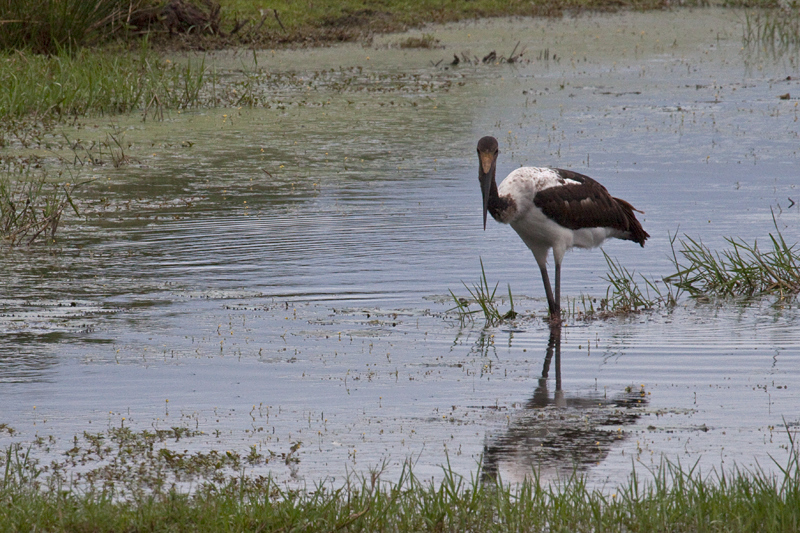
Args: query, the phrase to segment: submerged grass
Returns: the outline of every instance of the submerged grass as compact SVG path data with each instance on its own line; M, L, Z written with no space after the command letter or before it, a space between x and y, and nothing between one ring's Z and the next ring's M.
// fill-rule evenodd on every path
M11 245L25 244L29 245L38 240L53 240L65 209L70 208L79 216L79 211L73 199L73 192L83 183L75 183L73 176L60 172L56 178L49 177L46 170L26 162L18 163L7 162L0 170L0 239Z
M672 240L673 262L676 272L667 279L677 287L695 296L711 295L724 297L739 296L752 297L776 294L780 299L800 294L800 248L797 243L788 245L773 214L773 224L776 230L775 234L770 233L768 249L763 251L755 240L751 245L742 240L729 237L724 238L731 248L721 251L713 251L701 241L687 236L680 240L680 251L675 251L675 239Z
M746 11L744 16L743 33L743 42L746 47L763 49L773 53L781 53L800 49L800 2L792 0L772 7Z
M386 464L362 476L350 474L339 487L322 482L309 489L287 489L269 476L252 478L242 473L223 480L198 484L191 494L167 487L131 498L120 498L111 484L88 490L64 484L41 488L43 474L27 450L11 446L0 458L3 477L0 483L0 531L305 531L650 531L791 532L800 529L800 467L794 436L790 433L789 459L772 474L759 467L752 471L736 468L703 474L696 463L689 468L665 460L644 475L636 467L623 485L601 490L590 487L585 476L575 473L560 481L545 483L536 472L520 484L511 485L474 475L466 478L445 465L439 482L416 478L408 461L393 481L385 481ZM140 468L130 467L129 477L137 476Z

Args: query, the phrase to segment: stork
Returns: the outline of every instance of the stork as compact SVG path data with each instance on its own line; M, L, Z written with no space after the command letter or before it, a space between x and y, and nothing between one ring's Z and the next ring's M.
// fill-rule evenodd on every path
M540 269L547 298L551 323L560 324L560 302L561 264L566 251L572 247L587 248L597 247L610 237L636 242L643 247L648 236L633 212L639 212L627 201L611 196L605 187L591 178L571 171L554 168L522 167L511 172L498 187L496 180L496 164L499 153L498 141L493 137L487 135L478 141L479 177L483 200L483 222L485 231L488 212L498 222L509 224L532 252ZM551 248L555 266L555 287L551 288L546 262Z

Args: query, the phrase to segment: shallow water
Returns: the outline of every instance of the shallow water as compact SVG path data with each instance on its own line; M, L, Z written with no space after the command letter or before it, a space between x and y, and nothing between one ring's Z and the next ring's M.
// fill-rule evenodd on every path
M362 471L386 461L391 473L409 458L419 476L437 476L444 462L467 474L484 458L487 473L518 481L537 466L547 477L580 466L598 486L623 482L637 459L650 467L664 458L706 468L730 465L771 469L787 455L786 425L797 428L800 393L800 322L797 302L682 302L677 308L618 319L568 322L557 348L542 320L546 307L534 259L511 229L492 222L482 231L474 145L481 135L494 134L501 143L500 174L522 165L551 165L587 173L646 213L640 217L651 238L643 250L627 242L610 242L603 248L629 268L653 278L670 273L670 235L686 233L716 249L727 235L764 242L775 221L790 243L800 235L798 176L798 62L791 54L777 58L741 49L741 29L734 11L684 10L673 13L606 15L560 20L499 20L430 29L445 49L401 51L398 36L386 36L368 48L353 46L259 54L257 65L275 75L253 89L261 106L172 112L160 123L138 116L98 119L64 132L70 139L101 140L111 131L123 136L131 162L117 169L108 164L79 170L95 180L83 190L87 219L70 221L54 246L3 250L0 286L0 425L0 445L54 437L43 458L58 457L80 435L123 425L137 429L189 427L204 434L180 441L179 449L287 452L298 441L297 463L277 461L250 469L289 481L339 480L348 468ZM483 332L480 323L461 325L452 312L449 289L462 296L480 274L481 258L491 283L509 284L523 320ZM565 258L563 297L605 297L605 261L599 252L574 251ZM449 66L453 54L482 57L492 50L508 55L518 41L525 51L523 63ZM69 154L62 137L52 136L47 146L6 148L6 153ZM221 54L206 59L226 76L253 56Z

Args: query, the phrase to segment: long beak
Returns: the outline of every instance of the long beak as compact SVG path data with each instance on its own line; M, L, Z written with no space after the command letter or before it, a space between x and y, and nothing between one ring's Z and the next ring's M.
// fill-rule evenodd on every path
M479 178L483 201L483 217L484 231L486 227L488 208L488 203L492 186L495 181L496 163L496 159L493 154L485 153L479 153L480 162L479 169Z

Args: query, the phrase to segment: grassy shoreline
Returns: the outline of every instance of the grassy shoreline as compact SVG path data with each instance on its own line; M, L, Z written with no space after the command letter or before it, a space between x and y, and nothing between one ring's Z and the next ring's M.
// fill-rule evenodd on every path
M360 476L350 474L341 488L320 484L305 490L284 489L270 477L253 479L242 473L223 482L200 485L192 494L172 489L142 493L132 498L119 498L111 488L83 490L73 487L56 486L44 491L35 484L39 473L9 448L5 456L4 474L0 488L0 531L456 531L665 531L788 532L800 529L800 465L792 433L788 462L777 465L781 474L771 475L761 468L752 471L735 468L702 473L696 464L688 467L665 461L652 471L634 464L628 482L606 491L590 488L585 477L577 472L558 482L543 482L535 471L526 482L513 486L494 479L483 479L479 472L466 478L444 464L442 482L420 481L406 462L397 481L384 481L382 468Z
M217 31L183 34L178 39L164 31L156 31L153 35L164 49L215 49L240 46L265 48L307 46L324 46L342 42L362 41L368 44L375 35L404 31L429 25L497 17L556 17L587 12L643 11L675 9L675 4L669 0L630 0L626 2L615 0L418 0L333 0L319 1L275 0L267 6L250 0L216 0L219 4ZM718 6L725 7L774 8L784 6L779 2L771 0L685 0L677 8Z
M200 91L215 84L215 75L199 61L181 68L169 62L168 54L183 50L203 51L228 48L266 49L279 47L324 46L347 41L360 41L367 45L376 34L395 32L439 23L506 16L548 17L591 11L595 12L672 9L667 0L634 0L623 5L612 0L520 1L480 0L459 3L454 0L376 1L341 0L301 3L284 0L275 3L271 10L259 9L250 0L223 0L213 32L198 30L175 31L154 26L136 31L106 30L104 41L88 30L83 40L73 42L59 34L14 37L13 24L19 20L0 21L0 85L6 89L0 95L0 147L17 122L31 120L47 123L95 115L109 115L155 109L173 109L218 103L199 100ZM799 12L787 16L784 9L771 9L748 16L743 41L748 46L774 45L787 46L797 42ZM723 2L722 6L768 8L774 3L770 0L744 0L740 2ZM432 35L425 38L408 39L401 46L425 48L436 44ZM679 8L710 5L702 0L691 0ZM48 39L53 40L48 46L40 43ZM23 0L11 2L27 5ZM777 18L785 24L775 24Z
M370 0L336 0L323 2L280 0L270 3L268 10L249 0L221 0L221 33L206 39L204 46L256 45L268 47L285 46L316 46L348 41L368 41L376 34L398 32L427 25L503 16L551 17L588 11L650 10L668 8L671 4L666 0L633 0L624 4L610 0L537 0L531 1L509 0L475 0L468 2L456 0L416 0L411 2ZM699 0L693 0L685 5L699 6L707 4ZM179 46L192 46L191 39L175 43Z
M237 47L317 46L346 41L368 41L376 34L401 31L430 24L502 16L552 17L589 11L603 11L672 9L670 0L630 0L624 3L614 0L474 0L467 2L456 0L333 0L319 1L275 0L267 5L251 0L100 0L90 3L79 0L9 0L0 21L0 50L27 48L39 53L55 53L59 50L101 45L110 42L134 43L145 36L165 50L185 49L204 50ZM722 6L778 6L773 0L718 0ZM680 7L698 7L710 5L707 0L686 0Z

